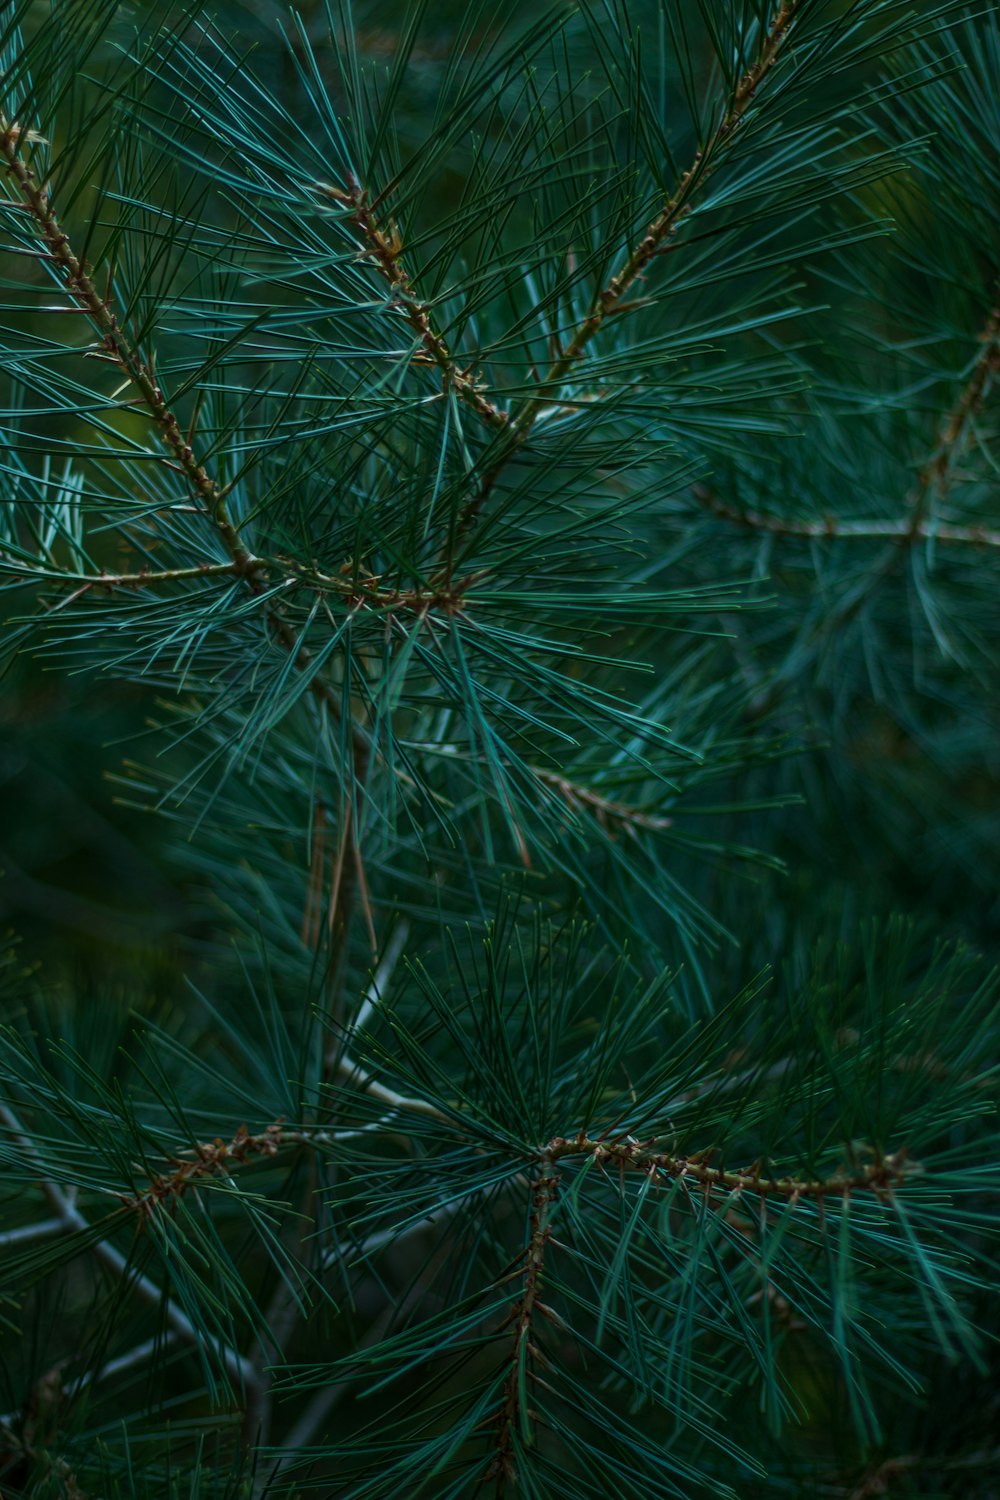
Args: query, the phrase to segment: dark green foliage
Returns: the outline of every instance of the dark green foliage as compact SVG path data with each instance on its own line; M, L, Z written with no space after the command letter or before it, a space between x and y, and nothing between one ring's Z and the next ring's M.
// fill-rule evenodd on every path
M993 1495L999 1458L983 1394L995 1373L997 725L997 444L1000 35L992 8L877 0L575 0L543 6L229 6L130 16L113 0L42 4L1 4L3 221L0 567L13 683L42 665L77 682L109 741L122 703L143 702L144 733L104 752L118 797L111 843L128 851L128 940L79 965L8 961L0 1058L0 1487L7 1496L635 1497ZM163 957L153 973L136 961L135 906ZM170 876L130 841L156 822Z

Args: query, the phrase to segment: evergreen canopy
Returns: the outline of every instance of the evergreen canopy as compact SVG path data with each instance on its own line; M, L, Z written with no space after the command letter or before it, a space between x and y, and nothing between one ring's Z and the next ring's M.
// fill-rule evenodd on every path
M171 820L176 867L216 904L175 993L85 996L10 952L0 1048L0 1486L5 1496L645 1497L995 1495L996 986L998 518L1000 28L991 6L872 0L569 0L545 6L330 1L325 8L128 13L117 0L0 3L3 329L0 567L9 654L84 677L94 706L109 679L147 686L148 733L107 758L127 805Z

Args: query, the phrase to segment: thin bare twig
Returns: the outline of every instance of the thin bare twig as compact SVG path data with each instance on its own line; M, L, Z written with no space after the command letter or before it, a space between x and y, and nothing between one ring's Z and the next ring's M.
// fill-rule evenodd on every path
M415 1113L443 1121L449 1119L446 1115L427 1100L402 1095L377 1081L351 1057L342 1053L337 1064L337 1072L359 1090L393 1111Z
M155 1354L161 1354L179 1339L177 1333L169 1330L166 1334L149 1339L135 1346L130 1350L69 1382L63 1388L63 1393L69 1398L96 1383L130 1371Z
M418 1218L406 1223L402 1228L394 1227L374 1232L355 1244L346 1246L336 1245L325 1253L322 1264L325 1269L339 1261L349 1263L362 1260L390 1246L394 1247L451 1219L461 1210L468 1211L474 1203L487 1196L488 1190L478 1186L467 1193L455 1195ZM509 1186L526 1185L527 1179L520 1175L510 1181Z
M28 1224L0 1234L0 1248L8 1248L64 1232L66 1227L63 1218L59 1217Z
M284 1438L281 1451L294 1456L310 1444L335 1406L352 1390L353 1384L349 1379L325 1386L306 1406L299 1419ZM356 1345L358 1354L378 1343L392 1323L397 1310L390 1305L379 1316ZM269 1483L275 1479L280 1469L280 1461L268 1478Z

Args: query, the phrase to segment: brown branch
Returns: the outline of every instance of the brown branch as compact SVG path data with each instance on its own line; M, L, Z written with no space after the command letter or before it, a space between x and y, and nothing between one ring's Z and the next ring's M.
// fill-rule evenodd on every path
M724 501L703 484L691 485L691 494L704 509L719 518L748 529L773 535L818 539L891 539L910 540L921 539L975 546L1000 547L1000 531L933 521L926 518L892 521L839 519L829 515L813 522L771 515L752 509L741 509Z
M665 252L696 201L697 193L709 179L718 161L718 152L736 132L778 56L804 0L784 0L764 35L756 61L740 78L726 112L704 147L695 153L691 166L682 174L675 189L628 256L625 264L598 293L590 314L578 326L566 346L559 351L533 393L509 424L509 437L495 463L484 475L476 493L460 514L456 533L459 540L471 528L506 465L527 439L541 411L552 400L560 384L610 317L625 313L632 306L623 299L655 258Z
M490 427L501 428L508 424L508 414L485 397L470 368L463 369L458 366L444 338L434 329L428 306L418 295L412 280L401 259L403 247L397 226L393 222L387 232L379 223L370 205L367 191L352 177L348 192L323 181L315 185L318 192L348 210L347 219L358 232L363 248L363 258L375 267L390 288L392 295L391 305L400 311L418 338L421 352L414 359L439 370L443 382Z
M607 798L594 790L570 780L561 774L536 767L529 767L533 775L540 781L553 787L573 811L585 811L595 818L602 828L612 832L618 829L642 829L659 832L669 829L673 822L671 818L642 810L629 804Z
M188 1191L206 1178L228 1175L233 1168L246 1165L255 1160L275 1158L282 1150L307 1146L318 1147L351 1138L353 1131L333 1132L324 1128L288 1129L280 1119L258 1134L250 1134L242 1125L228 1141L199 1142L172 1158L173 1171L152 1175L147 1186L137 1193L117 1195L123 1207L149 1217L161 1207L177 1201ZM357 1069L359 1088L370 1092L381 1102L390 1102L394 1108L431 1109L421 1100L411 1100L385 1089Z
M850 1496L850 1500L872 1500L876 1497L888 1494L893 1481L897 1476L918 1465L919 1459L906 1455L880 1462L866 1471Z
M907 1454L886 1460L865 1471L851 1489L849 1500L872 1500L873 1496L889 1494L889 1482L895 1477L908 1471L928 1475L950 1474L979 1469L994 1473L1000 1458L1000 1447L993 1446L955 1457L934 1456L923 1453ZM838 1491L846 1496L847 1489L840 1475L830 1475L830 1482L838 1485Z
M193 452L157 380L152 362L144 358L123 330L108 298L98 293L89 270L74 253L52 207L47 186L39 183L35 172L21 154L22 145L32 143L32 135L0 115L0 155L47 250L47 256L76 307L87 315L100 336L100 344L89 353L114 364L142 397L170 458L164 460L186 477L202 509L211 518L238 573L251 581L260 564L243 542L229 514L222 490Z
M138 1211L143 1217L151 1217L162 1206L177 1201L193 1186L206 1177L227 1174L233 1166L242 1165L257 1157L274 1157L289 1140L280 1122L270 1125L260 1135L251 1135L244 1125L227 1143L219 1139L210 1143L197 1143L188 1159L178 1159L173 1173L154 1175L147 1187L137 1194L121 1196L121 1202L125 1208ZM295 1144L301 1143L304 1138L301 1132L294 1132Z
M819 1200L844 1197L856 1191L865 1191L884 1198L893 1187L900 1185L914 1168L907 1158L905 1150L881 1158L851 1174L837 1173L827 1178L774 1177L766 1174L759 1162L745 1168L730 1171L710 1166L712 1151L678 1155L654 1150L655 1142L642 1143L629 1138L614 1140L593 1140L582 1134L574 1139L556 1137L544 1149L544 1158L554 1163L571 1156L589 1156L597 1162L640 1171L652 1177L697 1185L709 1197L714 1191L729 1195L747 1192L763 1197L783 1199L793 1207L800 1200Z
M913 499L907 533L913 537L919 536L934 502L943 499L952 481L955 465L964 449L968 433L980 411L994 381L1000 373L1000 301L992 309L980 336L982 349L969 378L944 424L935 456L921 472ZM941 533L938 527L933 534Z
M366 1127L331 1130L325 1127L289 1128L280 1119L254 1135L242 1125L228 1141L198 1142L171 1158L173 1170L152 1175L147 1185L137 1193L116 1195L124 1208L149 1217L163 1207L179 1201L189 1190L208 1178L228 1175L235 1168L263 1159L271 1159L290 1148L331 1146L367 1133ZM389 1111L416 1113L444 1121L448 1117L423 1098L404 1096L380 1083L344 1052L334 1061L333 1054L328 1060L328 1072L334 1071L359 1093L363 1093Z
M360 569L355 577L350 563L338 574L328 575L314 566L303 565L283 555L256 555L254 561L254 576L265 573L281 575L278 581L286 587L296 583L317 593L332 593L340 596L348 605L385 614L408 613L421 618L434 611L452 618L466 609L470 587L484 576L481 572L473 573L448 588L425 588L403 589L383 584L381 576ZM201 563L184 568L155 571L146 566L138 570L122 572L75 573L52 567L24 564L0 554L0 570L25 579L75 587L77 598L95 589L110 592L117 588L138 589L172 582L224 576L242 577L245 571L238 563Z
M741 509L721 499L702 483L692 484L691 494L706 511L744 528L773 535L820 539L896 539L911 543L922 540L961 545L1000 547L1000 530L936 521L930 514L935 501L943 499L949 489L968 434L1000 372L1000 302L991 311L979 339L983 347L970 376L943 425L936 455L921 471L906 519L896 520L839 519L829 515L813 522L776 516L752 509Z
M530 1234L523 1258L522 1285L521 1294L504 1327L513 1324L513 1343L510 1358L510 1368L502 1390L500 1410L490 1423L497 1427L497 1451L487 1471L486 1480L495 1480L495 1496L500 1498L517 1485L515 1457L517 1429L531 1416L522 1407L522 1393L525 1381L530 1378L530 1367L539 1357L532 1335L535 1314L544 1310L539 1300L547 1246L550 1238L550 1222L558 1191L558 1177L552 1169L554 1159L544 1154L541 1174L532 1184L532 1208Z
M12 1423L0 1419L0 1454L7 1483L16 1483L16 1475L7 1462L13 1460L16 1467L43 1473L65 1500L93 1500L92 1496L81 1488L75 1472L65 1460L52 1451L60 1433L63 1400L62 1371L65 1360L39 1378L32 1387L21 1412L15 1415Z
M91 1254L138 1295L155 1307L162 1307L165 1321L173 1332L187 1342L200 1346L204 1343L203 1335L180 1308L173 1305L167 1292L147 1275L137 1271L130 1256L123 1255L107 1238L88 1239L88 1248ZM37 1181L46 1199L59 1219L63 1233L90 1233L95 1226L78 1209L74 1196L47 1175L44 1157L8 1105L0 1102L0 1122L37 1172ZM249 1389L255 1377L252 1365L241 1354L221 1343L213 1344L216 1355L230 1376L245 1389Z
M31 566L15 567L0 556L0 572L6 567L18 576L43 582L75 586L74 599L96 590L111 593L120 588L136 590L146 587L181 581L228 576L241 577L242 569L234 562L215 564L202 563L191 567L154 571L147 567L135 572L109 573L104 570L93 574L63 572L57 569ZM60 608L70 601L63 599Z

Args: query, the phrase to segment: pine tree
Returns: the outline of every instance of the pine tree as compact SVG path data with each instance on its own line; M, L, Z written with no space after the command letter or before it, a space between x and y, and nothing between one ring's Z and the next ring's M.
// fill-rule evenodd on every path
M990 7L879 0L571 0L545 6L363 3L125 14L117 0L7 0L2 17L3 430L1 566L9 656L81 676L94 714L110 682L144 685L149 723L136 745L106 751L129 816L166 827L174 877L213 902L172 992L82 995L10 947L0 1044L3 1294L0 1483L4 1497L742 1497L996 1494L996 1067L997 713L1000 31Z

